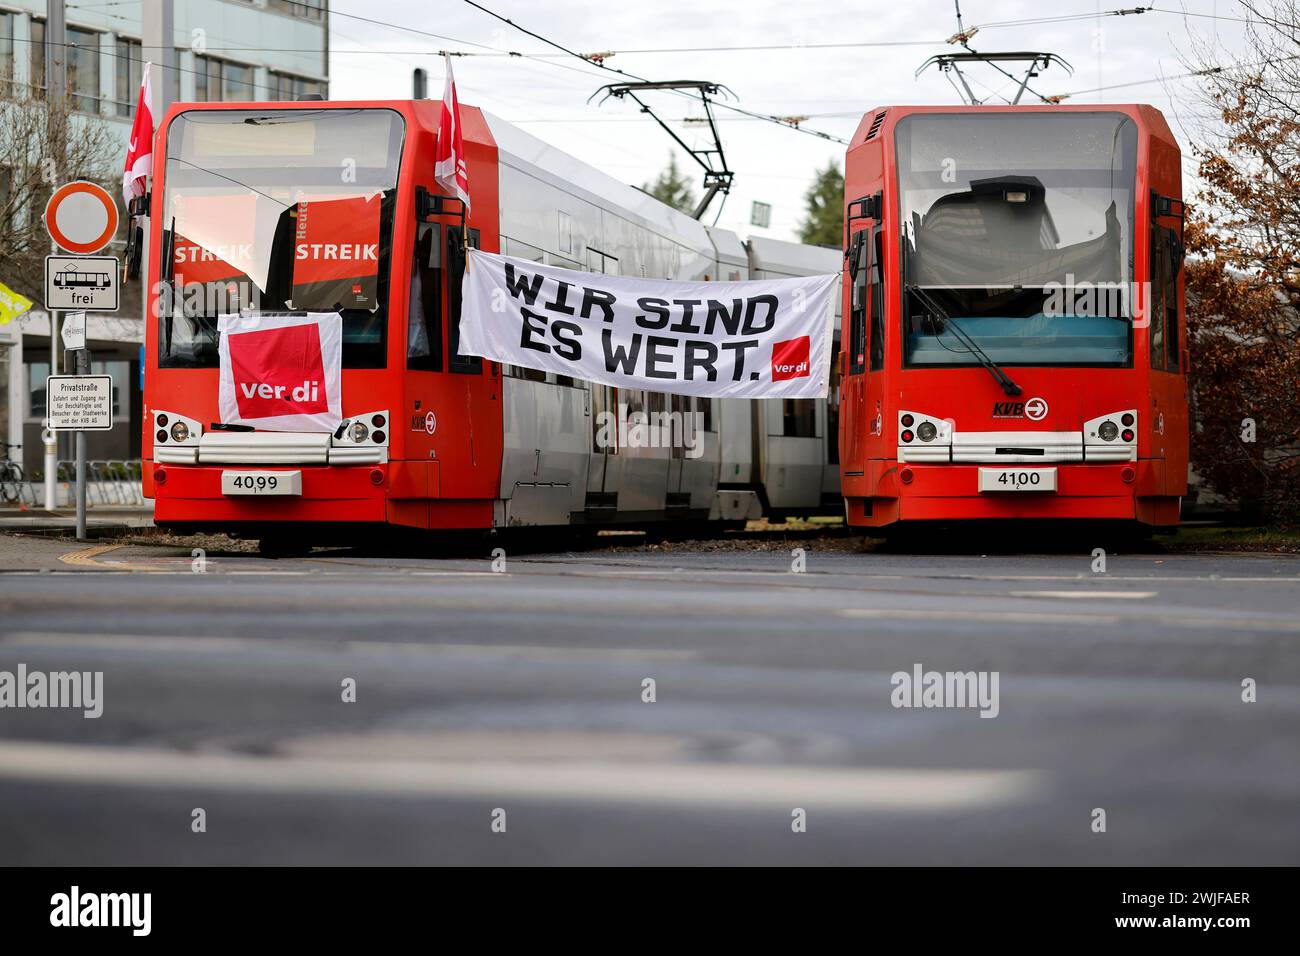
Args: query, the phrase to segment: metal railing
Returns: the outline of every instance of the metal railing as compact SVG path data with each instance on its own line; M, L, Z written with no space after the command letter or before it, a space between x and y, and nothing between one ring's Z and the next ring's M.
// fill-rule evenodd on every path
M141 486L142 466L141 460L87 460L87 507L143 507L146 503ZM4 481L0 506L42 507L44 503L44 481L25 476L23 480ZM75 501L75 483L76 469L74 460L61 460L57 462L56 479L56 507L71 507Z
M87 474L87 507L144 505L145 501L141 488L142 466L141 460L88 460L86 464ZM66 497L69 504L73 499L76 471L75 460L59 460L57 470L57 480L60 486L60 498Z

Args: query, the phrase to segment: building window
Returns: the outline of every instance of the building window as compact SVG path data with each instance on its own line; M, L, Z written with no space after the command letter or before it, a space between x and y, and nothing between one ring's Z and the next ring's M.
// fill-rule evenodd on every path
M95 32L69 26L66 30L67 38L67 86L72 108L84 112L98 112L101 94L100 81L100 35Z
M195 100L202 102L240 102L256 100L253 67L201 55L195 57Z
M322 20L326 7L326 0L268 0L267 5L268 9L275 10L293 16L311 20Z
M43 419L46 414L46 381L49 375L50 366L48 362L33 362L28 365L29 379L29 410L28 417Z
M45 86L45 21L36 19L32 19L30 23L30 88L33 95L37 97L42 97Z
M304 96L314 94L324 98L326 94L326 86L324 82L281 73L271 72L270 77L270 98L274 101L294 101L301 100Z
M116 420L129 415L129 408L124 406L123 400L131 385L131 363L127 361L95 361L91 363L90 375L109 375L112 379L112 415ZM47 413L47 382L50 366L48 362L33 362L28 364L29 406L28 418L43 420Z
M14 71L13 14L0 12L0 97L9 97Z
M124 409L121 399L130 387L131 363L127 361L92 361L90 375L109 375L112 380L112 415L114 419L121 419L129 413Z
M119 117L129 118L137 98L142 81L141 42L119 37L116 41L115 88L115 111Z
M119 117L129 118L138 98L143 76L143 63L141 41L119 38L116 41L115 88L116 112ZM180 73L172 71L178 79Z
M143 77L144 60L140 41L126 38L117 38L116 43L115 88L115 112L120 117L127 118L131 116L137 102ZM180 65L182 52L178 49L175 53L175 67L165 71L159 64L154 63L153 81L156 85L167 81L171 83L171 101L176 102L181 100Z

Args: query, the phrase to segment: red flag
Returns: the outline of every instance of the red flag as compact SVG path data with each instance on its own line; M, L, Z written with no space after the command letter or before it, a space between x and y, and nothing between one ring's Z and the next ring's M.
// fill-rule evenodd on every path
M463 145L461 118L450 56L446 54L446 76L435 156L435 180L445 190L463 201L468 211L470 204L468 169Z
M128 208L132 199L144 195L146 191L146 180L152 173L153 159L152 155L154 127L151 105L152 101L150 79L151 64L145 63L142 84L133 121L124 168L122 194Z

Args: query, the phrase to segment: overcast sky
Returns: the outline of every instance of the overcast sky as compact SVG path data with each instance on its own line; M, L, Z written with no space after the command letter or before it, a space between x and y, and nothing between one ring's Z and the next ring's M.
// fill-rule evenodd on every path
M947 77L933 68L916 77L915 70L931 55L957 49L946 42L956 29L952 0L866 0L857 3L820 0L654 0L638 3L585 0L478 0L486 7L572 50L584 53L617 51L607 64L650 79L702 79L727 85L745 110L782 115L807 115L804 125L848 140L863 113L876 105L949 104L960 102ZM621 79L547 46L460 0L335 0L330 18L332 98L409 98L414 67L428 70L431 97L440 98L444 73L439 49L481 54L453 60L461 102L483 107L628 183L641 185L659 174L673 146L667 134L630 104L586 102L598 86ZM1206 113L1193 97L1194 81L1168 78L1188 71L1183 61L1193 35L1218 44L1223 62L1253 58L1242 39L1241 9L1231 0L1166 0L1142 15L1117 17L1096 14L1140 5L1134 0L1060 0L1050 3L1010 0L961 0L966 27L983 26L971 42L976 50L1050 50L1071 63L1074 75L1054 66L1030 83L1043 95L1073 93L1068 102L1150 103L1163 111L1184 148L1184 170L1191 171L1189 142ZM718 223L741 233L794 239L804 211L803 195L816 169L833 159L843 164L843 145L720 110L724 149L737 178ZM646 96L688 143L704 142L706 133L680 120L702 115L699 106L669 92ZM1016 85L986 66L967 71L976 95L998 104ZM854 47L692 52L633 52L642 50L830 43L891 44ZM749 226L751 203L757 199L773 206L770 229ZM545 55L543 60L495 55L475 43L503 51ZM678 164L699 184L698 168L681 152ZM1082 19L998 25L1010 21L1070 16ZM719 211L716 198L705 221Z

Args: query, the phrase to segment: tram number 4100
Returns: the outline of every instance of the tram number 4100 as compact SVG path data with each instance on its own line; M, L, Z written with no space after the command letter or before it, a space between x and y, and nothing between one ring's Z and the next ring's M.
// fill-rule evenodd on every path
M979 492L1054 492L1057 488L1057 468L981 468L979 474Z

